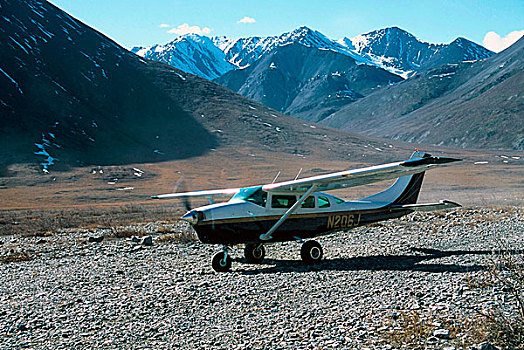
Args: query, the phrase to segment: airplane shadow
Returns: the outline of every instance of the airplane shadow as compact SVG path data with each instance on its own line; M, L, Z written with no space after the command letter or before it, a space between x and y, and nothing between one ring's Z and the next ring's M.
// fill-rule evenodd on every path
M470 255L486 255L506 253L513 254L523 254L524 250L506 250L502 251L482 250L456 250L444 251L435 249L419 248L411 248L411 252L426 254L424 255L401 255L371 256L348 258L326 259L315 265L306 265L300 260L276 259L265 259L262 265L272 265L274 266L253 270L235 270L238 272L246 274L278 273L295 272L328 271L358 271L362 270L371 271L418 271L438 273L446 272L459 273L486 270L488 266L476 264L467 265L434 263L424 263L430 260L453 256ZM238 263L247 264L245 258L238 258L232 260Z

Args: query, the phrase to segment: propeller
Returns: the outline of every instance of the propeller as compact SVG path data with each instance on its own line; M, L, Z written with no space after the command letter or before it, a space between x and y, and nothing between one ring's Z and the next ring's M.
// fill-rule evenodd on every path
M180 188L180 192L185 192L186 189L185 182L183 174L178 180L174 187L173 193L177 193ZM182 199L183 205L186 210L186 211L190 211L192 206L191 205L189 198L190 197L183 197Z

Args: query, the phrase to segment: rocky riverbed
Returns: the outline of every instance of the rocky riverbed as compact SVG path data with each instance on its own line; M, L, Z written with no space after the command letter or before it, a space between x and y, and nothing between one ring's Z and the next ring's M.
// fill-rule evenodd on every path
M131 348L136 349L320 349L405 348L466 349L482 342L486 334L483 330L481 314L496 310L509 314L515 313L514 300L509 291L489 281L489 268L497 258L493 250L515 253L521 260L524 247L524 212L522 208L509 207L500 209L476 208L439 213L415 213L404 218L319 238L326 256L321 264L306 267L300 260L300 245L293 242L268 246L266 259L262 265L247 265L242 256L242 246L233 250L234 261L231 273L216 273L211 269L210 258L220 248L190 241L180 242L179 236L187 237L187 227L178 223L166 225L155 223L144 224L139 231L142 235L152 234L152 241L114 236L114 230L94 229L62 230L42 237L0 236L0 349L32 348L37 349Z

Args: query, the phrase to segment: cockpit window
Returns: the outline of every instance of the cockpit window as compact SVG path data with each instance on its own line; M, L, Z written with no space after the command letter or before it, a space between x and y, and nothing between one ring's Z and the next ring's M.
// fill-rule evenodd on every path
M318 202L319 208L325 208L330 207L330 203L327 197L322 196L318 196Z
M259 189L259 190L253 193L250 197L246 198L246 201L253 203L262 207L266 207L267 197L267 192L266 192L261 189Z
M261 186L243 188L236 194L230 200L237 199L244 200L255 204L264 207L266 206L267 198L267 192L263 191Z
M309 196L311 197L305 198L307 199L303 201L301 206L303 207L301 208L315 208L315 197L313 196Z
M292 195L272 195L271 206L273 208L291 208L296 201L297 201L296 196Z

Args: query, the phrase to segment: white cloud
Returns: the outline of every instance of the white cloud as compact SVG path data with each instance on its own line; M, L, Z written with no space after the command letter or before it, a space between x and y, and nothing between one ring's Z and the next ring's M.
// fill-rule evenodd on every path
M483 40L483 45L490 50L495 52L499 52L505 49L510 46L521 38L524 34L524 29L519 31L514 31L510 33L504 37L502 37L498 34L492 31L486 34Z
M168 28L171 26L168 24L160 24L159 27L162 28Z
M248 24L255 23L256 21L255 19L247 16L244 17L238 21L236 22L239 23L243 23Z
M211 29L207 27L201 28L199 26L193 25L195 26L190 26L186 23L182 24L177 27L171 29L167 32L171 34L183 35L192 33L195 34L201 35L205 34L209 34L211 31Z

